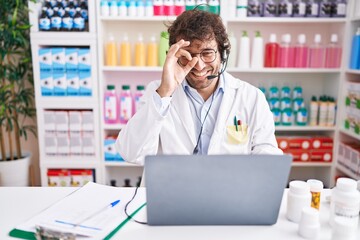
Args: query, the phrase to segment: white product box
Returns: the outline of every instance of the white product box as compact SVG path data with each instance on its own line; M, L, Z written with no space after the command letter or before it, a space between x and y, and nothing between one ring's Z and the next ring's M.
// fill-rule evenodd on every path
M82 131L94 131L94 115L92 111L81 111L82 118L81 116L82 124L81 122L82 127Z
M54 95L59 96L65 96L67 93L67 83L66 79L65 72L59 72L55 73L54 71L53 75L54 89Z
M51 49L52 57L52 66L53 72L65 72L65 62L66 64L65 57L65 48L53 48Z
M76 48L65 48L65 58L66 72L70 72L77 71L78 69L78 49Z
M68 132L59 132L56 134L57 142L57 153L58 155L67 156L70 154L70 138Z
M81 71L79 73L79 80L80 86L79 95L84 96L91 96L92 94L92 87L91 76L91 72L87 72Z
M45 142L44 146L45 154L49 156L55 156L57 153L57 140L56 135L57 134L53 133L46 132L44 138Z
M54 89L53 76L51 71L47 72L40 71L40 76L41 94L43 96L50 96L54 95Z
M88 48L79 48L78 51L78 67L79 71L90 71L91 69L91 60L90 49Z
M40 71L42 71L47 72L52 71L52 55L51 48L40 48L38 52L39 56Z
M49 132L53 132L56 131L56 126L55 111L51 111L47 110L45 111L44 112L44 130Z
M69 116L68 111L57 111L55 112L56 126L56 131L59 132L68 132L69 130Z
M82 155L82 137L80 132L70 132L70 155L74 155L77 156Z
M92 133L87 132L83 132L82 139L82 145L83 155L95 155L95 147L94 134Z
M66 72L66 76L67 88L66 95L71 96L78 96L79 94L80 88L79 77L78 72Z
M68 112L69 116L69 130L72 132L80 132L82 129L82 115L80 111L70 111Z

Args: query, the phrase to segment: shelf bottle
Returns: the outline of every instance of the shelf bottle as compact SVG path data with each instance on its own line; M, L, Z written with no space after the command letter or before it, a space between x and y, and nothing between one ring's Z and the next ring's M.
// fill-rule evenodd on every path
M185 9L186 11L194 9L195 5L196 5L195 0L185 0Z
M317 1L313 0L308 0L308 2L306 4L306 12L305 17L318 17L319 15L319 3Z
M327 18L331 17L332 8L331 4L332 5L330 1L328 0L322 0L320 4L319 11L319 17L323 18Z
M141 33L139 33L138 40L135 45L135 66L144 66L146 65L146 61L145 45L143 41L143 37Z
M122 17L126 17L128 14L128 10L126 5L126 1L124 0L122 0L118 2L118 16Z
M161 34L160 42L159 47L159 66L163 66L166 58L166 52L168 51L169 47L169 33L165 31L162 31Z
M255 36L253 40L252 48L251 61L251 68L263 68L264 60L264 46L263 39L259 31L256 31Z
M248 0L237 0L236 4L230 6L235 9L234 10L232 9L230 10L232 15L235 15L230 17L234 17L237 16L235 17L242 19L247 17L247 10ZM234 12L236 13L233 13Z
M278 5L273 1L275 0L266 0L264 3L264 12L263 16L266 17L276 17L278 11L277 10Z
M360 26L357 30L356 34L353 37L352 41L351 54L350 65L350 69L360 69Z
M250 0L248 1L247 10L247 16L250 17L262 17L263 15L263 4L258 1L260 0Z
M145 5L145 16L149 17L154 16L154 9L152 0L146 0Z
M145 8L143 0L137 0L136 3L136 16L140 17L144 17L145 15Z
M237 48L237 40L233 32L230 32L229 35L229 40L231 45L231 49L230 53L228 57L228 61L227 66L230 68L234 68L236 66Z
M209 11L215 14L219 15L220 13L220 5L219 0L209 0Z
M115 40L113 36L110 33L109 40L106 44L105 49L106 47L105 65L108 66L116 66L117 64L117 53L118 53Z
M281 0L278 5L278 11L277 15L280 17L290 17L292 16L293 8L293 3L288 0Z
M282 37L282 43L281 41L279 52L278 67L285 68L289 68L294 67L295 48L291 45L291 35L289 34L284 34Z
M318 124L319 105L319 101L318 103L316 96L312 96L310 103L310 114L309 125L312 126L317 126Z
M101 16L106 17L108 17L110 14L110 10L109 5L107 0L102 0L100 3L100 8Z
M306 5L304 1L302 0L294 0L293 3L293 17L305 17L306 11Z
M325 57L325 50L322 44L321 43L321 36L320 34L316 34L314 38L314 43L309 49L309 67L312 68L322 68L324 67Z
M135 1L134 0L130 0L128 3L128 16L131 17L136 17L137 15L137 6Z
M172 0L164 0L164 15L169 16L174 16L175 14L174 9L175 11L174 1Z
M278 58L279 52L279 45L277 42L276 38L276 34L270 34L269 42L265 44L265 59L264 66L267 67L272 68L277 67Z
M338 0L333 2L332 1L332 6L331 17L335 17L342 18L340 17L344 18L346 16L347 6L346 0Z
M301 34L299 35L298 36L298 43L295 47L295 62L294 67L297 68L306 68L308 64L307 62L308 60L308 52L309 50L307 45L306 44L306 38L305 34Z
M131 66L131 47L128 39L128 35L125 33L123 37L123 39L121 43L120 44L120 66Z
M248 69L250 66L250 41L248 36L247 31L243 31L242 36L240 40L240 45L238 61L238 66L239 68Z
M183 12L185 11L185 1L183 0L175 0L174 6L175 5L174 9L174 13L177 17L178 16Z
M155 36L152 36L149 43L148 42L147 49L147 64L145 65L153 67L158 66L158 44L157 44Z
M105 91L104 98L104 119L105 123L112 124L117 122L118 116L118 112L117 97L114 85L107 85L107 90Z
M164 9L163 0L154 0L153 3L153 8L154 16L163 16L164 14Z
M338 36L337 34L333 34L332 33L330 42L326 48L325 55L326 55L325 60L325 68L339 68L341 64L342 50L341 46L338 43Z
M117 2L116 0L112 0L112 2L111 0L109 4L110 12L110 16L113 17L117 17L119 14L118 9Z
M146 88L142 85L138 85L137 88L137 89L134 95L133 94L134 102L133 108L134 107L133 111L134 115L139 108L140 98L144 95L145 89Z
M120 123L122 124L126 124L133 114L133 99L130 90L130 86L128 85L124 85L122 86L122 90L120 93L119 98L120 102L119 107L120 112L119 115Z

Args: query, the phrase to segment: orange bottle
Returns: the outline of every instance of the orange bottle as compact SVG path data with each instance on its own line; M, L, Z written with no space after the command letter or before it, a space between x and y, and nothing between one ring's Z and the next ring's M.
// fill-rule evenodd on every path
M139 34L138 41L135 45L135 66L145 66L145 58L146 60L145 51L145 45L143 41L143 37L142 34Z
M125 34L123 40L120 45L120 66L131 66L131 50L130 43L129 43L127 34Z
M153 66L151 67L158 66L158 43L157 45L155 36L152 36L150 40L150 42L147 47L147 66Z
M106 43L105 50L105 65L108 66L116 66L117 64L117 54L116 43L113 36L112 35L109 37L109 41Z

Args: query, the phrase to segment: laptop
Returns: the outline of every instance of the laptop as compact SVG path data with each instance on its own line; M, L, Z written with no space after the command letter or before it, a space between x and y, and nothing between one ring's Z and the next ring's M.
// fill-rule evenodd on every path
M277 221L284 190L287 184L292 162L292 155L161 155L145 157L145 171L147 207L147 221L149 225L274 225Z

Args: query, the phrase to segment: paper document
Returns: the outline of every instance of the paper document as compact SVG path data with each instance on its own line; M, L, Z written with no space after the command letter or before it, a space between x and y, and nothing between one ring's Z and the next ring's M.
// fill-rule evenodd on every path
M44 228L62 232L71 233L82 236L86 238L97 239L103 239L123 222L127 219L124 209L125 205L131 198L134 192L134 188L118 188L89 182L85 185L43 211L15 229L31 232L36 232L35 226L40 226ZM143 196L138 201L134 201L133 208L127 213L130 214L137 208L146 202Z

